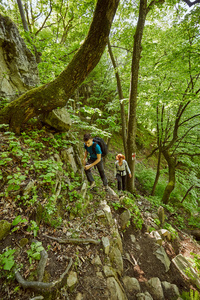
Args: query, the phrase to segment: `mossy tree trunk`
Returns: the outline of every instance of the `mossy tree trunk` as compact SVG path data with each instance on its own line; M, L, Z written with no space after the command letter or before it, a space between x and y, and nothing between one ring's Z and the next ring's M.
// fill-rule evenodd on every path
M122 126L122 133L124 149L125 157L127 157L127 131L125 110L124 103L124 102L120 100L122 100L124 99L123 94L121 81L117 66L117 64L114 57L111 46L110 41L108 41L108 50L112 63L115 73L117 83L117 87L120 103L120 107Z
M42 113L49 112L56 108L65 106L70 96L74 93L75 89L79 86L98 63L102 55L107 44L110 30L112 23L119 1L120 0L98 0L96 6L92 22L86 39L64 71L53 81L42 86L33 89L7 105L4 109L0 111L0 124L4 123L10 125L10 130L18 134L20 133L22 124L26 123L28 120Z
M171 192L174 190L175 185L175 181L176 163L176 157L171 156L168 150L165 150L162 152L168 164L168 183L166 187L165 188L164 193L162 198L162 202L165 204L168 204Z
M129 111L128 126L127 145L128 155L127 160L132 174L132 178L128 178L128 183L127 188L129 192L133 192L135 188L134 182L135 166L135 159L134 155L136 152L136 141L135 143L137 125L136 118L137 96L137 92L139 72L139 63L140 63L142 47L141 48L142 39L145 23L147 11L147 0L140 0L140 4L139 17L134 38L133 53L132 59L131 78L131 83L129 101Z

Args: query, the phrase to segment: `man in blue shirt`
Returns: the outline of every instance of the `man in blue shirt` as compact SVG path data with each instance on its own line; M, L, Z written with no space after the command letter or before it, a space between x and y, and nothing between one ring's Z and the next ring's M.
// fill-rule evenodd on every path
M107 179L104 172L103 162L101 156L102 152L100 147L96 142L95 145L96 143L95 149L93 145L94 143L90 133L86 133L84 136L84 144L85 152L83 160L84 169L87 177L87 179L90 183L91 184L90 189L92 189L96 185L92 175L91 168L94 166L96 166L98 170L104 186L104 188L107 192L108 188L108 186ZM88 155L89 152L90 156L87 162L86 163L86 159Z

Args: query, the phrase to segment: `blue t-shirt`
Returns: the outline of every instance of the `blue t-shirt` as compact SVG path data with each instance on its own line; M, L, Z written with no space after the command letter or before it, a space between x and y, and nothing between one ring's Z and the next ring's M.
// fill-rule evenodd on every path
M93 144L89 147L87 147L84 143L84 147L87 151L88 153L89 151L90 157L91 158L97 159L97 154L102 154L102 152L100 147L96 142L95 152L97 153L94 153L92 147L93 149L93 147L94 141Z

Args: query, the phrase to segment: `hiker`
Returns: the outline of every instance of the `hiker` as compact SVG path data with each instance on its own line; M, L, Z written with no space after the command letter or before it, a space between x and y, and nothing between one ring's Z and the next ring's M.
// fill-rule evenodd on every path
M106 176L104 172L104 168L102 158L102 152L101 148L98 143L94 142L92 137L90 133L86 133L84 136L84 144L85 152L83 160L84 169L87 177L87 179L91 185L90 184L90 189L94 188L95 186L96 185L92 175L91 169L93 166L97 167L98 170L104 186L105 191L108 191L108 184ZM86 163L86 159L88 155L88 152L90 156Z
M131 172L128 165L127 160L126 162L125 157L123 154L119 154L116 156L116 160L114 170L114 176L117 180L118 184L118 191L122 191L121 190L125 191L126 183L126 176L128 172L130 178L132 177Z

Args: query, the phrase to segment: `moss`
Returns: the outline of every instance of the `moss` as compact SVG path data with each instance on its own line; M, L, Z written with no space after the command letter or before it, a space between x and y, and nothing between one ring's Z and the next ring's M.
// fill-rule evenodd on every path
M0 240L1 240L9 234L11 227L11 223L9 223L9 222L5 220L1 220L0 223Z

